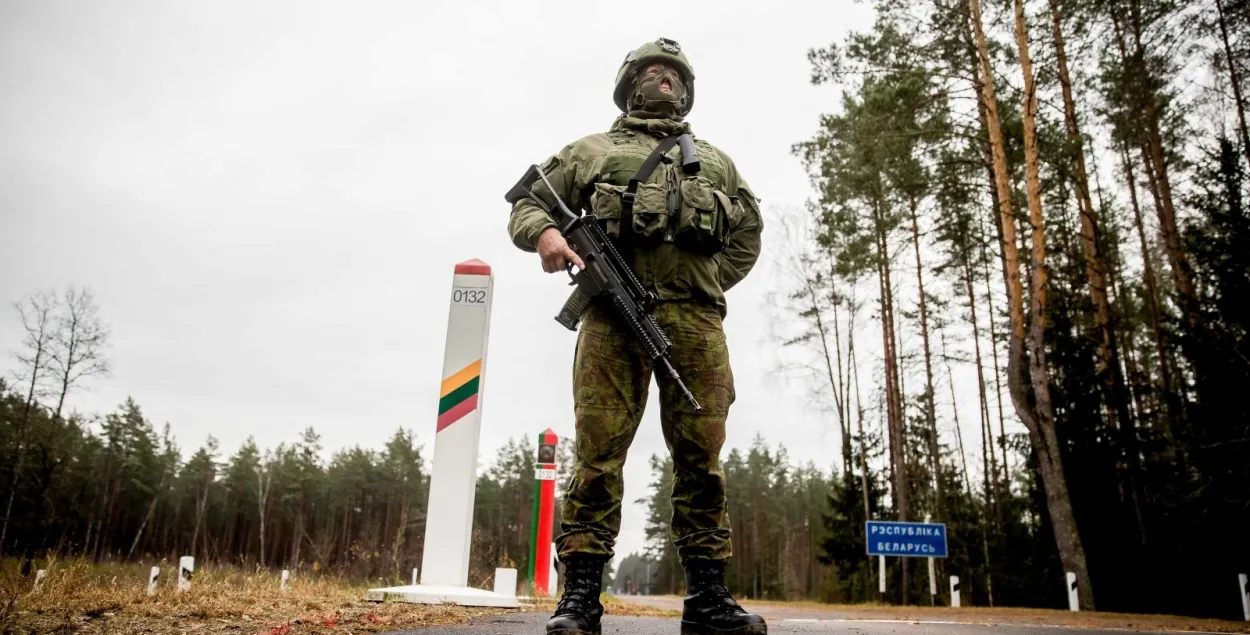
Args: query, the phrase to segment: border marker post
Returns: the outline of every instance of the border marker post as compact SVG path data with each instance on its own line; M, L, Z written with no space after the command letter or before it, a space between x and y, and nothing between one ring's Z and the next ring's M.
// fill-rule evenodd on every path
M1075 572L1067 572L1066 575L1069 604L1069 609L1073 612L1079 612L1079 597Z
M179 563L179 568L178 589L180 592L189 590L191 585L191 580L194 570L194 556L181 556Z
M555 461L558 436L549 428L539 435L535 471L534 502L531 532L530 577L533 581L536 593L548 596L554 596L555 576L550 575L551 568L547 562L553 558L555 551L551 547L552 543L555 484L557 473L557 466Z
M1239 574L1239 586L1243 608L1243 612L1245 621L1250 621L1250 583L1246 574Z
M467 586L482 408L484 402L486 361L493 295L493 275L489 265L476 259L456 264L453 275L433 448L424 545L419 584L370 589L366 596L368 600L515 608L519 605L514 588L507 594Z

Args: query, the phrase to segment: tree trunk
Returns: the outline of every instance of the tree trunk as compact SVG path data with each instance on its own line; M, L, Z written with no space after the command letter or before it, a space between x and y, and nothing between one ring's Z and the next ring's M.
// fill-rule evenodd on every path
M1180 415L1180 408L1177 398L1178 393L1173 384L1169 353L1166 346L1162 326L1162 316L1161 299L1155 274L1155 267L1146 236L1143 218L1137 194L1137 185L1126 141L1121 146L1120 156L1125 173L1135 227L1143 260L1143 278L1146 290L1146 304L1157 360L1163 401L1164 417L1170 429L1175 430L1175 423Z
M952 399L954 423L966 493L970 499L972 494L969 471L967 465L965 447L962 438L962 433L958 415L958 401L946 346L945 331L940 329L943 360L947 370L950 392Z
M1083 151L1083 143L1073 96L1063 35L1062 22L1057 0L1048 0L1064 109L1066 132L1072 166L1072 178L1075 186L1087 281L1099 335L1097 342L1097 368L1102 384L1108 419L1116 433L1119 449L1126 459L1127 467L1123 476L1129 491L1140 540L1143 544L1147 542L1146 526L1142 517L1138 479L1140 471L1136 426L1129 409L1128 391L1120 365L1118 344L1107 291L1106 275L1107 267L1102 253L1100 235L1092 200Z
M885 228L885 215L881 207L882 201L875 201L874 207L878 256L878 264L887 408L889 431L889 443L894 484L896 508L899 522L910 522L910 500L906 464L906 442L898 367L897 342L893 309L891 272L887 238ZM902 603L908 603L908 563L905 558L901 563Z
M1233 90L1236 110L1238 115L1239 129L1248 166L1250 166L1250 131L1248 131L1243 98L1240 86L1240 78L1237 72L1235 60L1232 53L1225 14L1222 0L1215 0L1222 41L1228 65L1231 86Z
M984 367L980 342L980 331L976 308L976 298L973 287L971 266L967 259L969 255L965 252L964 275L965 286L968 296L970 313L969 318L973 333L974 354L978 385L980 424L983 430L991 429L988 406L986 382L984 376ZM992 467L994 463L992 444L983 448L983 467L986 478L986 504L997 509L992 491L996 491L990 484L995 481L997 474L997 467Z
M154 515L155 510L160 498L160 494L164 491L169 474L167 471L162 477L147 511L138 529L126 556L129 558L133 555L139 544L144 530Z
M1163 143L1159 127L1159 115L1155 102L1156 94L1151 77L1143 61L1145 53L1141 42L1140 9L1138 0L1129 0L1128 15L1133 34L1134 48L1131 58L1125 49L1126 45L1120 23L1120 12L1113 10L1112 15L1122 58L1132 62L1132 72L1144 86L1134 97L1139 116L1134 118L1143 137L1143 159L1158 196L1157 212L1161 235L1169 261L1173 282L1180 297L1182 309L1191 328L1199 326L1198 303L1187 256L1180 241L1168 168L1163 149Z
M836 384L834 372L830 371L830 380L834 390L835 403L839 418L839 423L842 436L842 450L845 476L852 474L850 433L851 427L847 412L849 408L845 375L843 371L843 361L840 332L838 307L842 300L833 292L831 299L833 314L834 350L835 355L834 364L836 368ZM827 361L828 359L828 347L822 341Z
M7 534L16 493L20 485L25 454L25 437L29 427L31 412L36 404L35 395L41 376L46 369L48 349L52 335L49 331L52 306L44 302L52 299L39 294L32 297L31 303L36 315L32 317L34 324L28 323L24 305L17 305L17 309L22 319L23 326L29 335L33 337L34 353L31 363L28 393L24 401L20 427L16 436L15 459L10 469L11 485L6 507L3 523L0 527L0 555L4 554Z
M849 338L848 349L848 355L853 370L852 379L855 385L857 420L857 424L859 439L859 462L861 486L865 519L871 519L870 498L868 483L868 467L866 455L866 442L864 428L864 409L862 405L858 366L855 362L854 336ZM852 313L850 329L853 335L854 313ZM872 556L866 556L870 569L872 564Z
M1004 452L1003 471L1003 481L1008 482L1009 471L1005 454L1005 416L1002 398L1001 373L997 356L998 347L992 289L990 284L988 242L979 221L978 228L981 233L982 256L981 261L985 276L990 340L991 360L994 373L996 398L999 418L1001 446ZM986 138L984 150L984 166L986 171L992 207L997 210L1000 198L1005 194L1000 191L995 173L993 151L988 142L990 133L988 121L988 111L983 100L977 99L978 116L981 129ZM975 41L971 42L971 81L978 90L983 90L984 81L980 71L980 60ZM1004 280L1007 276L1005 262L1002 262ZM999 477L996 466L993 477L996 482ZM965 35L971 40L976 38L968 31ZM987 422L990 416L986 406L985 415ZM969 254L967 267L971 267L971 258ZM991 448L991 464L995 461ZM995 518L999 516L996 506ZM970 302L975 305L975 301L970 297ZM984 378L982 374L981 381L984 386ZM1009 196L1009 189L1005 195Z
M1060 558L1066 570L1076 575L1082 605L1094 609L1095 603L1085 557L1067 489L1054 422L1046 369L1044 341L1045 295L1044 227L1042 221L1035 128L1036 97L1021 0L1015 0L1016 34L1025 86L1024 131L1028 199L1033 230L1032 322L1029 334L1032 346L1028 360L1029 369L1025 370L1025 320L1019 256L1016 245L1015 226L1010 197L1000 196L1003 244L1008 274L1007 284L1012 327L1009 343L1008 383L1017 414L1027 427L1038 455L1047 501ZM982 24L980 0L970 0L983 78L983 97L987 110L996 179L1000 193L1009 191L1006 159L999 122L987 46Z
M929 437L930 468L933 474L936 500L935 509L938 522L945 523L945 504L944 487L941 476L940 465L940 448L936 418L927 307L920 247L920 238L917 215L917 201L912 197L909 207L912 227L912 235L917 269L916 273L919 292L919 303L920 321L926 380L925 395L926 420Z

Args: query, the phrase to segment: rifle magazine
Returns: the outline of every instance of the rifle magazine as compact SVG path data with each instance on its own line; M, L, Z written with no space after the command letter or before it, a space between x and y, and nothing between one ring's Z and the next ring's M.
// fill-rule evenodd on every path
M592 296L584 291L579 285L572 292L555 318L557 322L564 326L571 331L576 331L578 323L592 300Z

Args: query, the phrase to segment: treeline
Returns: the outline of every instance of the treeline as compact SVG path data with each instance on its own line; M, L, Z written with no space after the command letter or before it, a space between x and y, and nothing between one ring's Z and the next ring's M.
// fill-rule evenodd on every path
M1250 62L1250 4L1244 0L918 0L876 3L873 28L809 53L812 83L840 88L839 107L822 117L814 137L792 147L808 170L815 195L806 210L778 225L786 289L776 299L790 356L784 369L811 380L814 395L842 432L843 447L831 491L834 549L823 554L852 600L872 597L860 521L865 517L948 522L953 558L939 563L985 603L1063 606L1064 573L1075 573L1083 608L1238 617L1237 574L1250 568L1250 423L1241 397L1250 393L1250 223L1244 206L1250 154L1244 81ZM928 594L924 560L896 562L890 576L914 602ZM789 491L749 500L740 515L802 495ZM771 522L760 541L776 549L785 539ZM775 558L747 565L764 571ZM787 581L788 594L806 589Z
M748 449L731 449L723 464L729 486L728 503L733 531L733 554L726 581L742 597L778 600L814 600L841 603L885 600L896 603L903 601L899 558L887 559L887 595L878 594L877 559L865 556L864 520L898 520L888 503L888 471L878 468L887 448L883 433L869 429L863 439L869 469L848 475L838 467L823 469L814 464L793 462L784 446L770 447L758 436ZM986 605L998 606L1066 607L1062 578L1048 579L1058 568L1053 545L1032 540L1031 518L1036 518L1038 501L1029 491L1003 499L1004 520L997 535L986 535L980 514L982 510L978 493L967 489L961 472L948 464L942 476L946 492L950 558L938 561L939 603L948 603L946 575L960 575L963 606ZM619 593L683 593L683 572L670 538L672 463L667 457L652 456L650 490L636 501L646 505L648 549L624 558L614 575L614 590ZM909 581L911 603L930 603L927 570ZM1003 561L987 560L986 544L1003 545L1009 540L1015 548L1002 551ZM994 588L984 584L992 572Z
M295 440L272 449L260 449L251 437L231 453L224 453L212 435L186 459L167 426L158 432L132 399L104 417L54 417L46 408L33 408L26 417L22 395L0 384L0 461L7 467L0 489L14 501L5 519L4 555L34 562L50 556L83 557L93 561L176 560L181 555L195 555L197 562L293 569L298 574L332 573L346 577L407 584L413 568L421 567L432 446L409 429L397 429L382 449L342 448L325 460L320 435L309 427ZM501 446L477 481L469 584L489 589L495 567L517 567L522 583L528 566L536 441L526 437ZM558 448L561 470L568 473L568 445ZM19 462L25 467L15 487L12 467ZM20 446L14 432L28 431Z

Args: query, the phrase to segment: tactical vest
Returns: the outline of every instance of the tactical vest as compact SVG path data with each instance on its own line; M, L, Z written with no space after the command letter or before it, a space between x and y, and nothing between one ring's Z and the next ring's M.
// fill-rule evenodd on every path
M731 222L742 211L728 181L728 166L710 144L696 139L693 144L699 160L699 171L693 175L682 171L682 157L678 146L668 149L650 174L636 184L632 205L632 247L644 249L668 245L690 254L710 258L724 249ZM588 180L593 183L593 191L586 192L590 211L600 220L606 233L618 242L622 238L620 224L630 182L661 142L655 137L630 130L615 130L605 134L611 142L609 149L599 162L598 174ZM633 254L621 254L629 259Z

